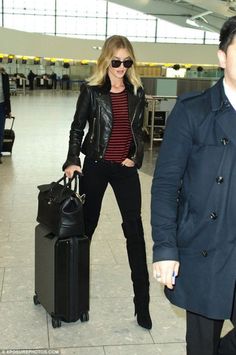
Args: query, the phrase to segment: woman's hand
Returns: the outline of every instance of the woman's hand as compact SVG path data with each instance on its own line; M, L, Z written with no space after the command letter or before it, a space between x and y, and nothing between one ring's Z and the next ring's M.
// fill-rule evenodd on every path
M170 289L173 289L173 287L175 283L175 279L178 275L179 269L179 262L174 260L163 260L165 261L161 261L153 263L153 275L156 280Z
M131 159L127 158L120 164L127 167L134 167L135 164Z
M64 172L65 172L65 173L68 178L72 178L74 174L75 171L80 172L78 173L82 174L82 170L80 166L76 165L71 165L67 167Z

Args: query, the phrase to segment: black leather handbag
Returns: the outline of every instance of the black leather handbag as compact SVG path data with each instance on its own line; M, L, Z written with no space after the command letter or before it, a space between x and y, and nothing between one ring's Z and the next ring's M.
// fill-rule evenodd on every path
M47 227L50 232L61 238L83 235L85 233L84 229L83 206L85 197L78 194L78 173L71 179L67 179L65 175L56 182L51 182L53 183L38 186L39 191L38 198L38 204L37 221Z

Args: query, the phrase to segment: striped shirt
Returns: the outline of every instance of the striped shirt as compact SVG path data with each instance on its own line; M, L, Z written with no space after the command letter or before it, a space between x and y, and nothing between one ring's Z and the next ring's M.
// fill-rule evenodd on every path
M105 160L113 161L119 163L120 163L127 158L130 147L132 141L132 137L131 124L129 119L128 110L128 100L127 91L125 90L119 93L114 93L110 92L111 101L112 107L113 123L112 130L106 151L104 156Z

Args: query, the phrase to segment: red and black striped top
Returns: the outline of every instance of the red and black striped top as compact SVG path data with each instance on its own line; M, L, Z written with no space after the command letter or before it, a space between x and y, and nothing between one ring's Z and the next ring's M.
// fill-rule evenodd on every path
M110 92L112 107L113 121L113 125L111 134L106 151L104 156L105 160L113 161L119 163L120 163L127 158L132 138L131 124L129 119L128 110L128 100L127 91L125 90L119 93L114 93Z

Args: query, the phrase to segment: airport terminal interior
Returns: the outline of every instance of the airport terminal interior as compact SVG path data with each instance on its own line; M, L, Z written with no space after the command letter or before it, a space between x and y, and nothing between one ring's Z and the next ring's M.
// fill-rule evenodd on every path
M1 192L0 190L1 208L0 221L1 225L0 238L0 282L1 287L0 312L0 349L60 349L62 354L68 355L72 354L85 355L153 354L180 355L184 354L184 332L185 324L183 312L173 307L164 299L162 287L152 278L152 246L150 224L150 189L156 152L149 151L147 146L145 162L140 172L143 204L142 213L144 225L151 284L151 311L153 322L153 328L150 332L138 326L134 314L132 289L124 239L121 226L121 220L112 190L108 190L105 196L100 223L91 245L90 319L88 322L62 323L61 328L53 329L50 318L41 305L35 306L33 302L34 288L34 229L36 224L38 185L57 180L62 176L61 167L67 155L68 134L77 98L77 92L64 92L59 90L55 92L36 91L12 97L12 112L15 116L15 130L17 134L12 154L3 156L3 163L0 167Z
M54 91L36 90L31 92L27 90L26 95L19 94L11 97L12 113L15 117L15 126L16 138L12 155L5 154L2 159L3 163L0 167L0 199L1 203L0 230L0 354L2 349L59 349L63 355L176 355L185 355L185 313L172 305L164 298L163 289L152 277L152 246L150 222L150 191L153 171L160 143L156 142L150 151L150 143L146 142L144 164L140 171L142 191L142 210L151 287L151 299L150 310L154 327L149 331L138 326L134 315L133 296L125 244L121 226L121 219L112 190L108 189L105 196L99 225L91 242L90 318L88 322L62 323L61 328L53 329L50 317L41 306L33 304L34 286L34 229L36 224L38 185L55 181L62 176L61 168L67 155L68 134L78 95L76 91ZM225 327L230 328L229 322Z
M142 216L144 228L150 283L150 309L153 325L151 331L138 326L134 313L133 293L124 237L122 231L121 218L112 189L109 187L104 198L100 220L91 244L90 253L90 300L89 321L63 322L59 328L53 328L50 316L40 304L35 305L33 301L35 290L34 240L38 200L38 185L45 184L58 180L63 175L62 167L67 155L69 131L75 108L81 82L93 72L96 58L73 60L73 54L63 58L44 57L37 53L10 53L0 47L0 63L10 75L10 81L12 114L15 118L14 129L16 136L12 153L3 153L0 171L0 354L114 355L185 355L185 312L169 303L164 295L163 288L152 276L152 244L150 220L150 205L152 177L160 148L166 121L178 95L194 89L202 90L212 85L223 73L215 61L204 66L204 59L199 63L171 61L166 58L166 63L139 63L139 69L147 95L148 104L145 111L144 130L146 134L144 162L139 172L142 191ZM163 21L171 21L170 26L184 26L187 17L183 13L189 13L188 20L198 26L199 37L185 38L185 43L191 43L215 46L218 40L218 32L224 20L236 11L235 1L210 0L204 6L200 0L192 1L131 1L107 1L107 7L125 5L135 10L145 13L145 22L158 18ZM2 1L0 25L18 30L17 21L10 26L11 19L29 6L27 1L21 1L22 9L13 2ZM32 68L36 74L31 91L27 75ZM170 41L179 42L173 35L168 38L160 37L159 41L163 43ZM225 321L223 335L231 329L231 322ZM57 87L53 87L52 74L57 73ZM58 31L58 35L70 37L70 33ZM89 35L83 33L76 38L89 39ZM23 18L21 31L29 31L25 26ZM10 128L11 119L6 119L6 128ZM45 29L44 34L53 35L53 31ZM57 0L59 10L65 3ZM105 38L96 34L95 39L103 40ZM141 41L147 40L149 34L145 34ZM53 18L50 7L47 15ZM68 5L68 19L72 10ZM119 23L118 18L110 20ZM135 41L134 33L130 39ZM9 31L9 40L13 35ZM48 44L46 50L52 50ZM45 12L40 14L46 18ZM35 21L35 27L40 22ZM73 18L78 21L79 16ZM185 55L192 55L190 51Z

